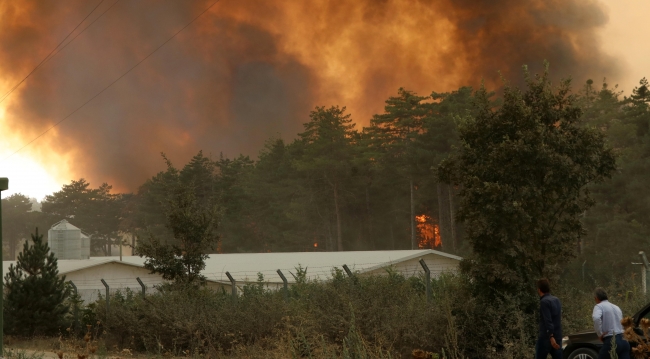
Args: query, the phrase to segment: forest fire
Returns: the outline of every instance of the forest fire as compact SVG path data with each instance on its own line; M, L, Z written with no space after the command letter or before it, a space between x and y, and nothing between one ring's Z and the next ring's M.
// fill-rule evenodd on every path
M434 249L439 247L442 245L442 241L439 230L439 225L433 223L433 219L429 216L422 214L424 215L416 215L416 222L418 238L418 247L421 249Z
M561 4L542 1L523 2L385 1L366 0L335 2L321 0L304 2L220 2L136 69L63 123L64 131L51 131L25 153L46 152L69 158L74 165L62 178L84 177L93 182L110 182L116 190L131 190L161 168L156 155L164 150L174 162L184 160L200 149L213 153L254 154L271 134L290 136L300 131L311 109L318 105L346 105L359 125L367 125L371 116L381 110L383 100L402 86L422 94L453 89L463 85L477 85L483 77L488 85L500 86L499 70L508 79L525 63L538 68L544 59L578 80L590 74L613 76L617 71L614 62L600 51L597 30L606 23L606 15L597 3L587 0L569 0ZM0 131L17 137L6 153L21 147L66 116L144 57L150 51L208 7L213 1L175 2L140 2L103 3L79 29L94 23L77 38L78 30L69 37L75 41L56 53L0 105L5 117L0 124ZM35 67L95 5L84 1L56 2L21 1L0 3L0 94L4 94ZM45 165L52 157L35 157Z

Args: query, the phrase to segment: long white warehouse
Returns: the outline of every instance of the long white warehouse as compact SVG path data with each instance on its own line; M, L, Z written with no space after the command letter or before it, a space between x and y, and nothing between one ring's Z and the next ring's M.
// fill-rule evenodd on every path
M232 286L226 275L228 271L235 280L237 287L257 281L260 272L269 288L276 288L282 285L282 281L277 272L280 268L290 284L295 281L293 274L299 266L307 270L307 277L312 280L330 280L334 268L342 269L343 265L347 265L350 270L361 275L383 275L390 266L393 270L406 276L415 276L424 272L418 260L423 259L434 278L444 272L453 272L457 270L461 257L434 250L397 250L391 251L310 252L263 253L212 254L206 261L206 267L203 273L208 278L208 286L217 289L222 288L229 292ZM99 293L105 294L105 288L101 282L102 278L109 286L111 291L128 288L138 292L142 289L136 278L140 278L150 292L155 286L164 282L159 274L151 274L144 266L145 258L134 256L124 256L121 262L118 257L94 257L76 260L62 259L58 261L60 275L65 275L67 281L73 281L84 301L94 301ZM14 261L3 261L3 269L5 274Z

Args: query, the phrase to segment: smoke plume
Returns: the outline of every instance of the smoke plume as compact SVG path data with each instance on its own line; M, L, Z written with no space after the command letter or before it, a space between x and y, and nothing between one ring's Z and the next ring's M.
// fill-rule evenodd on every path
M587 0L506 0L484 1L456 0L362 0L333 1L223 0L140 66L32 146L32 153L55 153L70 159L71 178L85 177L95 184L107 181L120 190L135 190L139 184L163 167L158 153L165 152L180 165L200 149L215 156L246 154L255 156L267 138L276 135L291 140L308 119L309 111L316 105L346 105L358 125L367 125L372 114L382 112L384 100L402 86L422 94L452 90L464 85L477 85L483 78L489 86L500 86L499 73L515 81L521 78L521 66L528 63L533 71L541 68L543 59L549 60L554 76L569 76L580 82L587 77L616 76L614 62L601 52L596 32L608 19L598 2ZM5 111L2 134L26 143L109 84L207 7L213 1L121 1L61 52L51 59L0 105ZM29 0L0 2L0 95L32 70L98 2ZM116 0L106 0L87 21L91 21Z

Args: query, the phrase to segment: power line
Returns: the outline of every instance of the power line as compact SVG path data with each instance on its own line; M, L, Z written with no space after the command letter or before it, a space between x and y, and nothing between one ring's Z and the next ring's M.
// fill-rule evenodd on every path
M173 39L181 32L188 27L220 1L217 0L208 7L164 42L151 52L130 68L124 73L93 96L81 105L60 120L23 146L9 155L5 157L2 161L6 160L22 150L31 144L51 130L66 120L78 111L103 93L109 88L123 78L142 63Z
M45 63L62 51L66 47L71 43L87 29L90 27L98 20L107 12L117 4L120 0L117 0L110 6L105 10L87 26L83 29L68 42L63 46L55 53L46 60Z
M91 11L91 12L78 23L73 30L69 32L63 40L53 49L51 51L33 70L18 83L13 87L0 99L0 104L13 92L28 78L39 68L53 56L53 54L77 29L105 0L101 0Z

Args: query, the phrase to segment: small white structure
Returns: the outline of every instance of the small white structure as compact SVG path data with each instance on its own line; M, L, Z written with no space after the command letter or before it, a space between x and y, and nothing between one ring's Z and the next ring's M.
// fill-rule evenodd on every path
M54 224L48 232L48 244L52 253L54 253L57 259L90 259L90 237L82 233L80 229L74 226L65 219Z

